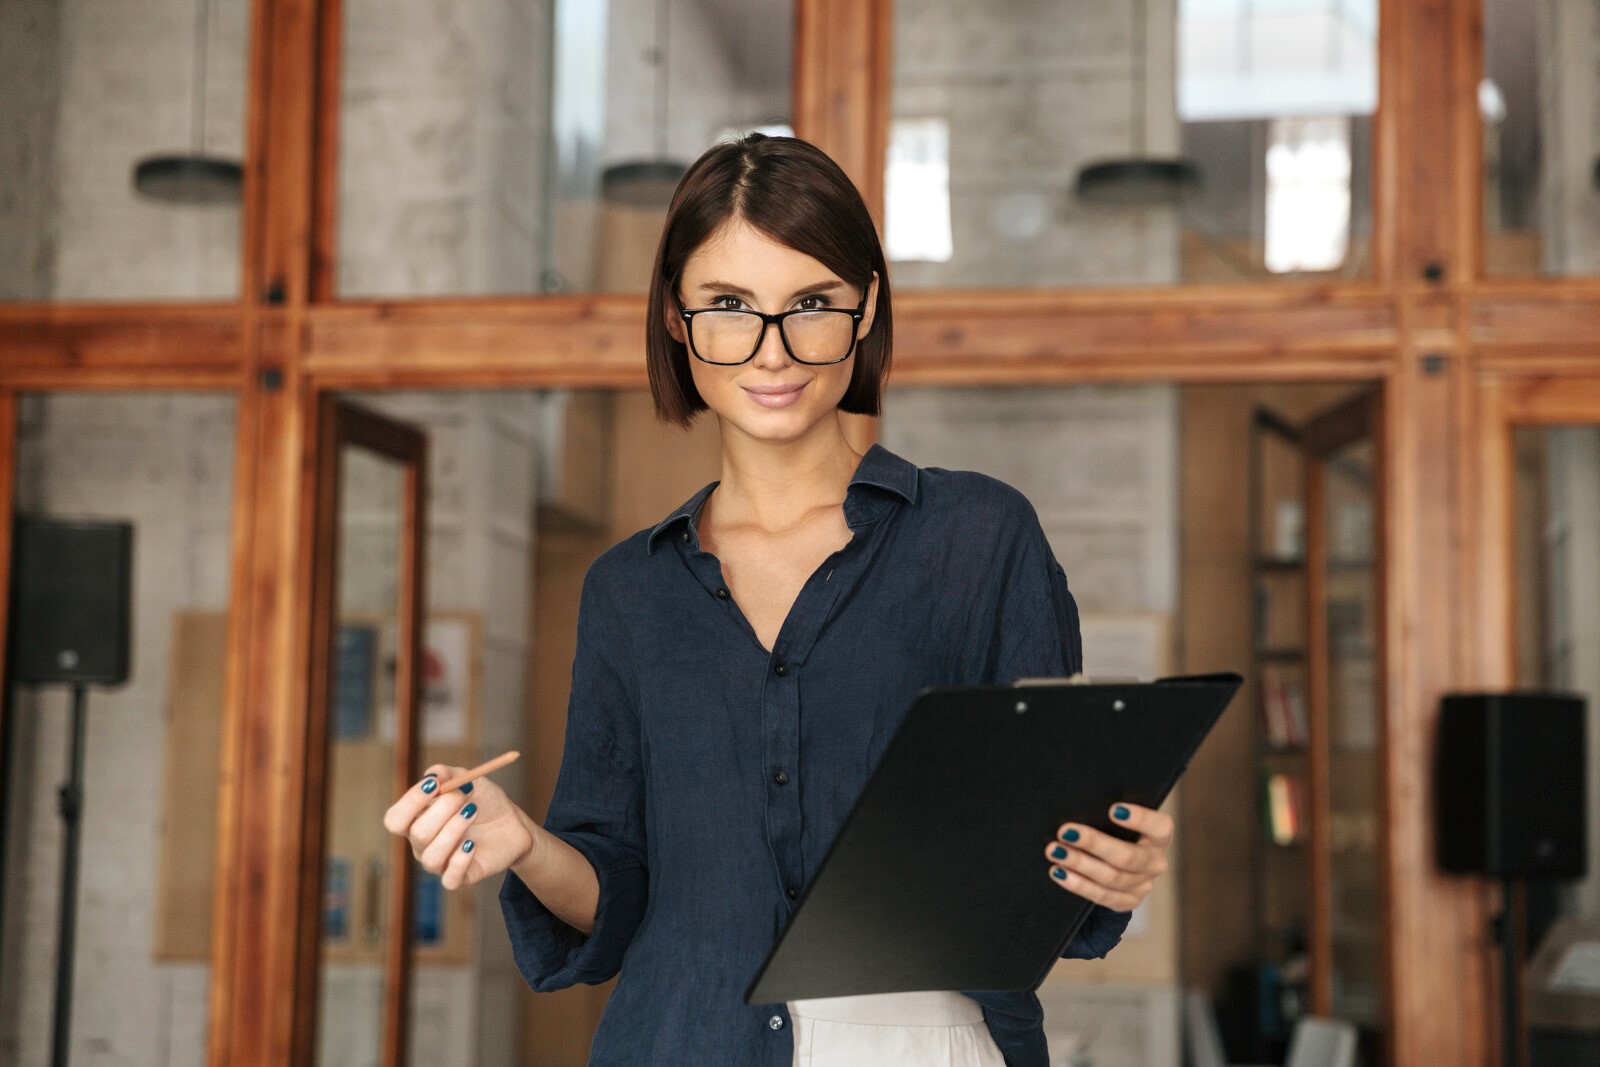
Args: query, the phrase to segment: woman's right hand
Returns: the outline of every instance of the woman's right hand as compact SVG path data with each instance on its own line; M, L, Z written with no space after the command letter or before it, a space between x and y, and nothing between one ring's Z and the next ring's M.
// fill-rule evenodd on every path
M413 854L425 869L440 876L443 887L449 891L474 884L504 872L528 858L535 846L537 829L531 819L491 780L484 777L441 796L437 793L439 783L466 772L466 768L435 764L418 784L405 792L385 813L384 826L389 832L407 839Z

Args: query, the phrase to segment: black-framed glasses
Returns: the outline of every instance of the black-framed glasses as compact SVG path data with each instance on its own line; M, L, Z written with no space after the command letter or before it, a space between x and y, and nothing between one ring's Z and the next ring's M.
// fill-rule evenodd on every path
M786 352L794 362L811 365L829 365L847 360L855 348L859 324L864 316L866 294L856 309L838 308L796 309L769 315L756 310L715 308L688 309L679 301L679 312L685 323L691 353L705 363L722 366L740 365L753 359L762 344L768 325L776 325Z

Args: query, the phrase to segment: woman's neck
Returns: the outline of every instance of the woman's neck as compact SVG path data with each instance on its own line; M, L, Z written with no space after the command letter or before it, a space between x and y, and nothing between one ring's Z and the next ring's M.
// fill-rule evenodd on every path
M782 442L765 441L747 436L724 424L722 428L722 479L713 495L717 524L724 527L751 526L771 534L796 528L819 509L842 506L850 480L861 458L844 436L838 418L824 420L803 438Z

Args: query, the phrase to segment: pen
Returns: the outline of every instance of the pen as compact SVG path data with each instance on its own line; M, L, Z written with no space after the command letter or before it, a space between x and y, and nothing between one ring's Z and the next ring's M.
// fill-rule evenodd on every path
M442 795L468 782L487 775L519 759L520 752L513 749L470 770L457 777L444 782L438 790L438 795Z

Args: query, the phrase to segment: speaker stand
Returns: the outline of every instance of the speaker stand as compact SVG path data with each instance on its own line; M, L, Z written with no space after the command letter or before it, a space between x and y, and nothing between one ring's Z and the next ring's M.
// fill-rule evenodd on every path
M1505 875L1502 879L1502 908L1493 925L1499 941L1502 961L1501 991L1502 995L1502 1067L1520 1067L1521 1059L1520 1053L1521 1007L1518 941L1519 928L1516 904L1519 898L1516 892L1518 879Z
M79 684L72 687L72 719L70 741L69 780L59 791L59 811L65 828L62 863L62 884L59 914L57 965L51 1067L67 1067L69 1059L70 1017L72 1002L77 892L79 869L83 783L84 741L87 699L86 686Z

